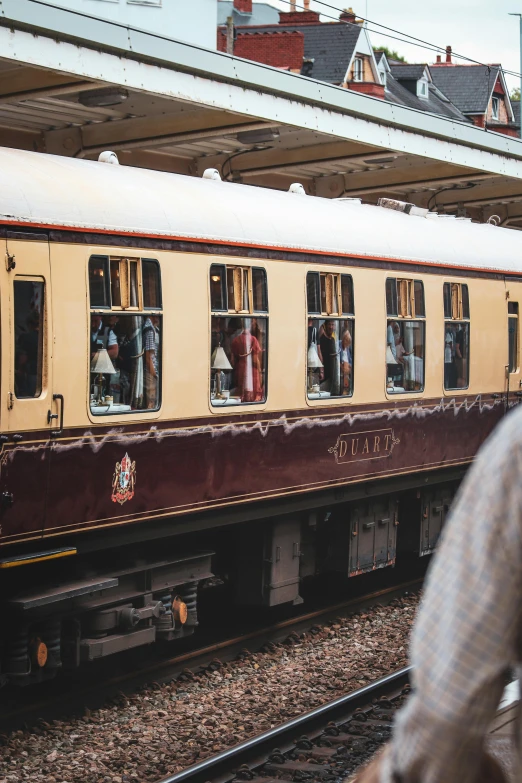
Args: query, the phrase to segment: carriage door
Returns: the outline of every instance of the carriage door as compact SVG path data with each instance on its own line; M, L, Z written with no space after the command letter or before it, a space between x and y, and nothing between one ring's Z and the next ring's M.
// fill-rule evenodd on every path
M20 233L10 237L8 233L0 263L1 370L0 507L0 523L3 537L29 536L43 530L48 480L50 436L58 421L50 415L59 416L59 400L53 401L52 376L52 326L50 304L50 269L48 240L42 236L32 241L20 239Z

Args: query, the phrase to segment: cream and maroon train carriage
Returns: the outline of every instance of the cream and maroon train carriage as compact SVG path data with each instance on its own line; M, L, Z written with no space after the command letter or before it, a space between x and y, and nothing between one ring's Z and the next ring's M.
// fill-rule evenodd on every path
M432 551L456 484L487 434L512 403L521 384L518 311L522 292L522 238L515 232L431 213L414 215L346 200L334 201L220 182L9 150L0 151L0 329L1 351L0 404L0 673L3 680L48 677L62 665L71 666L133 646L183 636L196 624L197 583L225 568L237 586L238 602L271 605L298 600L300 578L330 569L350 576L395 563L397 544L413 546L420 556Z

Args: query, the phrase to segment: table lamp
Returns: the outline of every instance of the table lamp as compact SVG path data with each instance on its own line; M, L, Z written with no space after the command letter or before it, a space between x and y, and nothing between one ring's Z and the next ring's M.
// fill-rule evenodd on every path
M391 365L393 364L397 365L398 363L392 352L390 345L387 345L386 352L386 363L387 365Z
M101 347L94 355L91 361L90 369L91 373L98 375L98 397L97 404L101 404L103 375L110 374L114 374L116 371L113 365L106 349Z
M313 370L320 369L324 366L319 357L317 349L317 345L313 339L313 334L312 336L312 341L308 350L307 360L307 364L309 373L309 391L311 391L313 386ZM315 332L315 328L313 331Z
M216 350L213 358L212 369L216 370L216 398L221 399L223 396L221 386L221 372L225 370L231 370L233 369L227 357L223 348L219 345Z

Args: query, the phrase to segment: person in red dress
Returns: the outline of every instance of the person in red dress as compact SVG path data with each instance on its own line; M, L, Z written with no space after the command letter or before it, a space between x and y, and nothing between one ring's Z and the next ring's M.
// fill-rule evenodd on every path
M245 319L241 333L232 340L231 349L233 359L236 394L241 397L241 402L252 402L264 400L261 375L261 356L262 350L258 340L252 334L250 330L250 319Z

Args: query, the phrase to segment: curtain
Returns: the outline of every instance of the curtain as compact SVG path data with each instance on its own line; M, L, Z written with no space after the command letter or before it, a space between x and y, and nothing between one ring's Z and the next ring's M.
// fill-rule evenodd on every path
M131 403L132 409L142 409L144 406L144 369L143 365L144 361L143 342L142 332L143 326L143 320L142 316L132 316L132 343L134 347L134 353L132 357ZM130 301L132 307L138 307L137 275L130 274Z

